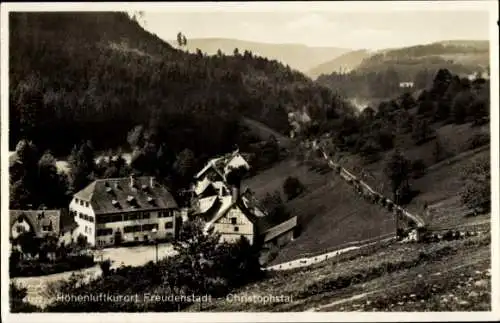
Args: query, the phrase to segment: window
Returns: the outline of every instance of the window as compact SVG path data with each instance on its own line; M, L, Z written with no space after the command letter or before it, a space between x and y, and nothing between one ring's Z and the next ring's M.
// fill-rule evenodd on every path
M88 216L88 220L93 223L94 221L94 217L90 216Z
M112 215L111 218L111 222L121 222L123 219L121 214L115 214L117 215Z
M79 218L83 219L84 217L83 213L79 213L78 216L79 214Z
M85 202L85 206L88 207L89 207L89 202Z
M166 222L165 225L165 229L172 229L173 227L173 222Z
M236 217L232 217L231 220L231 224L235 225L237 222L237 218Z
M43 231L51 231L52 229L52 228L51 224L47 224L49 225L43 225L42 228Z
M79 201L76 197L74 200L77 205Z
M161 218L171 217L173 212L170 210L166 211L161 211L158 213L158 217Z
M83 200L79 200L79 203L82 207L84 205Z
M99 229L97 230L97 234L98 236L102 236L111 235L112 233L112 229L110 228L107 228L103 229Z
M17 225L16 228L16 232L19 233L23 233L25 229L24 226L20 225Z
M142 231L152 231L154 229L158 229L158 224L156 223L152 224L146 224L142 225Z
M239 232L239 227L237 226L234 227L234 232Z

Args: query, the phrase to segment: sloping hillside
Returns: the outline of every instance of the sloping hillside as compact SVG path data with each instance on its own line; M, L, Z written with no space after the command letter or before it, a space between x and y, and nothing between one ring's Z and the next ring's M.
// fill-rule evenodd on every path
M277 60L284 64L288 64L292 68L302 72L306 72L313 67L326 61L348 52L348 49L333 47L311 47L300 44L277 44L253 42L234 39L214 38L204 38L202 39L189 39L187 43L187 49L194 53L198 49L210 55L215 55L219 49L226 55L232 55L236 47L241 54L246 50L251 52L256 55L266 57L272 60ZM170 44L175 45L176 41L169 41Z
M286 132L288 127L287 110L304 106L312 94L328 105L336 105L334 94L315 84L305 76L275 61L250 54L219 57L190 54L178 50L141 28L139 24L123 12L54 13L16 13L10 15L10 147L12 151L20 137L29 137L41 150L50 149L58 155L67 154L74 145L82 140L92 140L97 149L117 148L126 144L127 133L137 124L144 124L175 153L187 147L197 154L209 156L232 149L238 138L237 118L242 114L263 122L280 132Z
M392 64L398 66L397 68L411 68L416 69L430 68L435 69L435 66L442 68L446 67L456 73L470 73L478 71L478 69L486 69L489 64L489 41L444 41L430 44L407 47L396 49L389 49L378 52L363 61L358 68L359 70L376 71L383 69Z
M244 186L248 187L261 199L267 194L282 190L285 179L290 176L295 177L306 187L305 192L296 198L286 202L286 206L292 215L297 215L303 231L296 239L285 246L271 264L281 263L303 257L343 248L347 245L355 245L360 241L395 234L396 228L394 217L382 207L371 204L355 193L352 187L346 183L330 170L328 166L320 167L304 165L292 160L287 160L245 181Z
M356 68L360 65L362 61L370 56L370 52L366 50L356 50L341 55L331 60L321 64L307 71L307 75L314 79L323 74L338 73L346 73Z
M396 96L406 90L399 87L401 82L413 82L413 89L418 90L427 87L432 81L436 70L445 69L462 77L477 73L489 74L489 41L474 41L446 41L409 47L381 50L363 59L359 65L349 73L340 73L336 71L325 72L316 80L321 84L337 91L348 97L362 99L374 99L392 97Z

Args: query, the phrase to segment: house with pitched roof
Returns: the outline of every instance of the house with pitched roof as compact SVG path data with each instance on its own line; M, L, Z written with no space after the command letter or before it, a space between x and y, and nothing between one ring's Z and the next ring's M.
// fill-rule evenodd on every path
M9 210L10 226L10 238L16 240L22 233L31 232L37 237L41 238L49 236L56 238L63 242L65 237L73 235L77 225L69 215L67 210L50 210L45 209L41 210Z
M78 233L86 237L89 245L102 247L116 245L126 242L146 242L155 239L162 240L176 238L176 227L180 211L177 203L168 188L156 182L154 178L149 176L137 177L133 176L121 178L101 179L96 180L74 195L69 207L70 213L78 224Z
M239 189L235 187L231 187L232 194L224 196L216 197L214 201L211 205L201 216L206 222L205 231L213 230L221 235L221 241L230 242L235 242L242 236L248 239L251 244L258 243L265 249L271 249L275 247L280 247L293 239L297 225L297 217L294 216L280 223L274 223L268 219L267 214L250 199L243 194L240 194Z
M206 222L205 231L212 230L220 234L222 241L231 242L237 241L243 235L253 244L257 242L264 245L282 245L293 238L294 231L297 225L297 218L293 217L282 223L276 224L269 220L265 211L249 190L241 193L240 187L232 186L227 183L226 177L231 168L243 167L249 169L249 165L239 152L235 150L232 154L212 159L205 166L195 177L196 182L192 188L194 197L191 212L191 216L201 218Z

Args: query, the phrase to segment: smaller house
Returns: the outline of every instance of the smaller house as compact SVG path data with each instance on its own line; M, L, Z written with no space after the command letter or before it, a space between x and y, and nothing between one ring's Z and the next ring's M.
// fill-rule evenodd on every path
M399 86L401 87L399 88L413 88L414 86L414 82L400 82Z
M57 238L61 242L70 243L73 239L73 234L77 226L76 222L71 218L66 210L9 210L10 222L10 238L15 239L25 232L33 232L36 237L43 238L49 236Z
M196 215L201 217L206 221L205 232L213 228L215 232L220 233L222 241L231 242L235 242L242 236L246 237L252 245L257 242L262 243L264 248L271 246L280 247L293 240L295 229L297 226L297 216L293 217L281 223L273 223L268 220L266 213L261 210L253 199L249 199L248 194L240 194L239 188L231 187L232 194L227 196L219 197L213 201L208 201L204 208L206 212Z

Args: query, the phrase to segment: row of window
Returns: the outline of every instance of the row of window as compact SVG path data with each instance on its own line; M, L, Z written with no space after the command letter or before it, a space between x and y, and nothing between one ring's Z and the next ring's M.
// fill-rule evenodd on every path
M125 226L124 229L124 233L132 233L146 231L152 231L153 229L157 229L158 231L158 224L156 223L154 224L135 225L129 226Z
M111 235L113 233L113 229L111 228L107 228L103 229L97 229L97 233L96 231L97 236L102 236Z
M76 198L75 199L75 203L76 203L82 206L88 207L90 206L88 201L84 201L80 199Z
M158 230L160 226L156 223L151 223L153 224L134 225L130 226L125 226L123 230L125 234L126 233L144 232L149 232L154 229ZM105 228L103 229L98 229L97 232L97 236L103 236L110 235L114 232L112 228ZM168 222L164 224L165 229L172 229L173 227L173 222Z
M110 214L104 215L100 215L97 219L97 223L106 223L126 221L134 220L147 219L151 218L151 212L132 212L134 213L127 212L129 213ZM169 210L167 211L162 211L158 212L158 218L162 218L169 217L173 216L173 210Z
M97 245L99 246L103 246L107 244L113 244L114 240L113 238L109 238L108 242L104 240L97 240ZM173 237L174 236L170 233L168 233L167 232L166 237L172 239ZM143 240L147 241L149 237L146 235L144 235ZM137 236L135 236L134 239L134 241L139 241L139 237Z
M94 221L94 217L92 216L87 215L82 213L78 213L79 218L93 223Z

